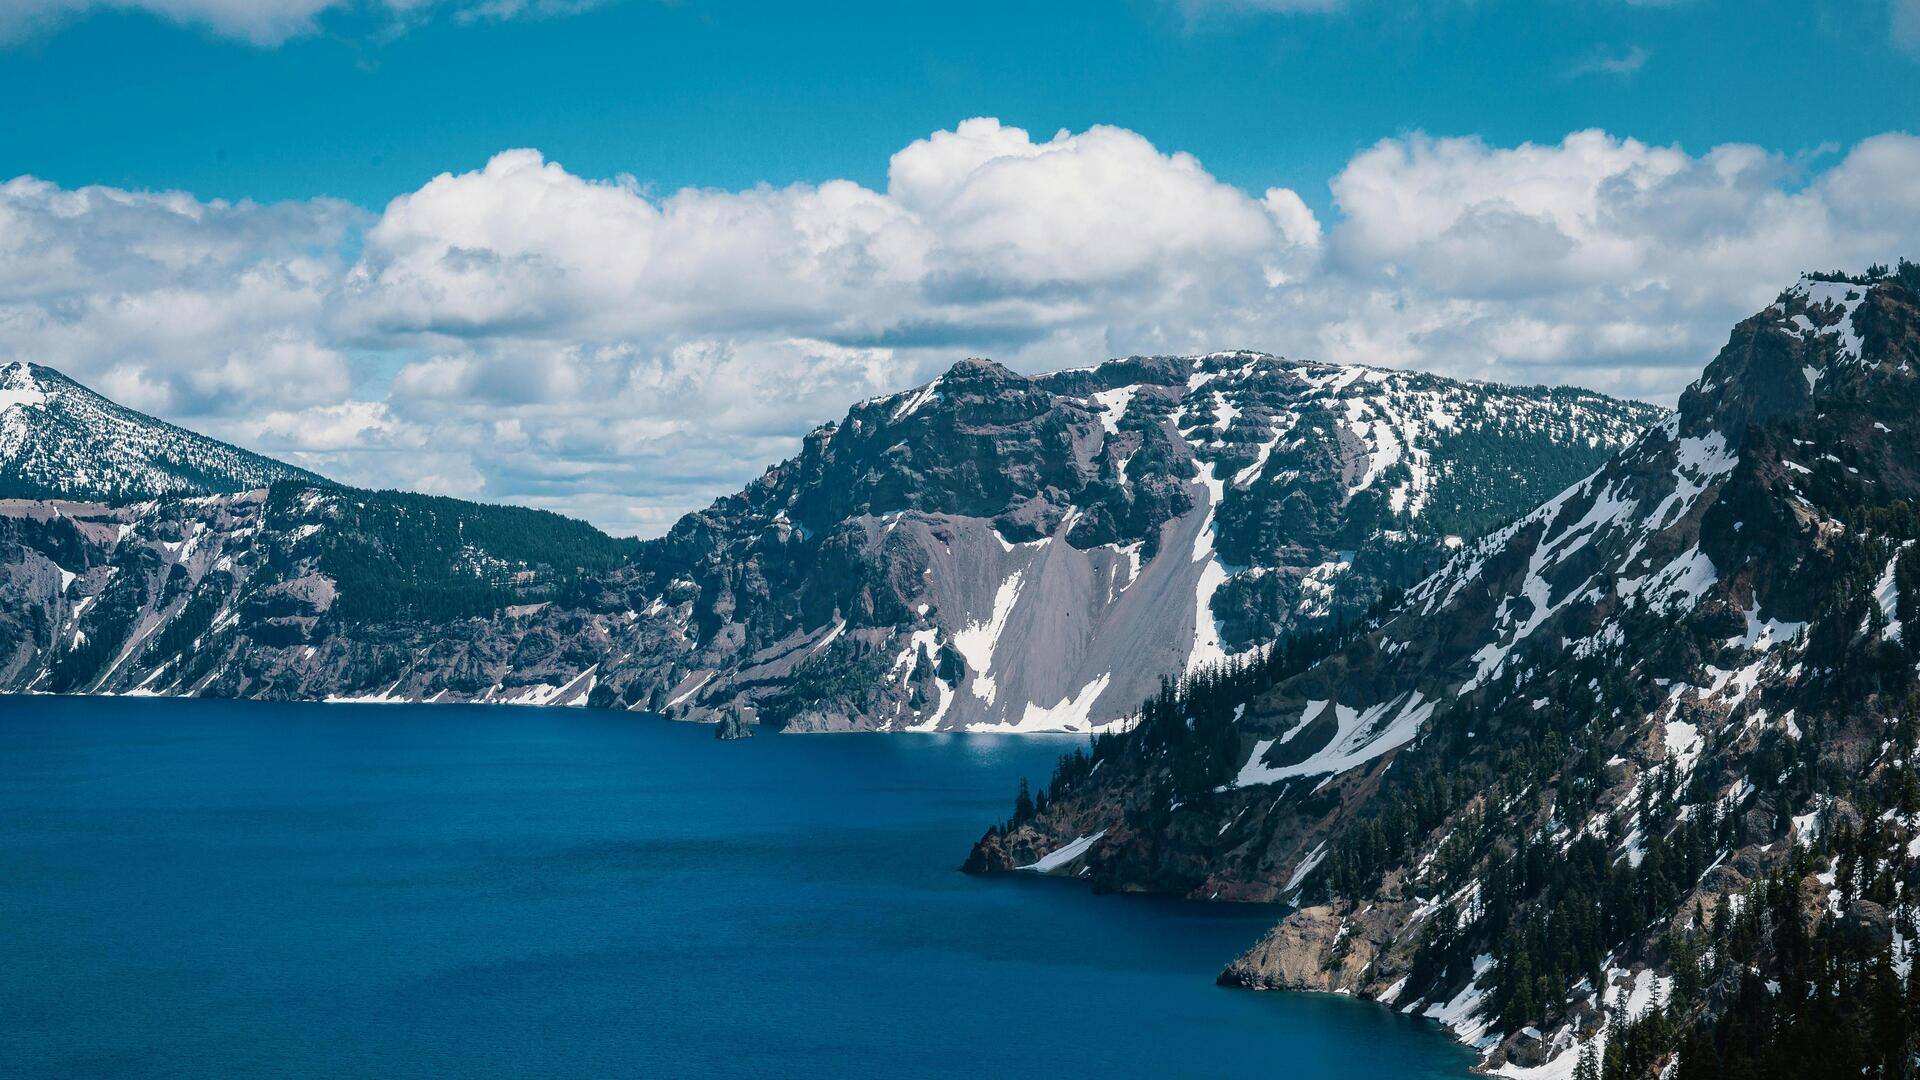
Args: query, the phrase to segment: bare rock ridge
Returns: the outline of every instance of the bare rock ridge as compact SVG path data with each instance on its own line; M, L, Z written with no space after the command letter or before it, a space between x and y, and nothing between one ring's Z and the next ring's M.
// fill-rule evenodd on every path
M1255 662L1201 674L1149 703L1138 726L1063 760L1051 783L983 837L967 860L971 871L1031 870L1086 878L1098 889L1286 902L1297 909L1221 975L1233 985L1352 993L1443 1022L1494 1071L1535 1077L1608 1076L1856 1075L1915 1059L1910 969L1920 874L1920 637L1920 390L1920 266L1806 278L1738 327L1671 416L1529 513L1472 543L1343 641L1284 644Z
M585 705L792 730L1094 730L1123 720L1165 675L1221 664L1279 636L1355 621L1386 591L1412 584L1450 553L1585 473L1664 413L1583 391L1459 382L1417 373L1295 362L1252 352L1136 358L1027 378L986 360L964 360L926 386L862 403L806 436L798 454L649 542L619 540L551 514L401 493L352 490L114 407L43 367L11 366L0 431L29 431L33 465L0 511L0 690ZM109 478L86 471L70 399L131 428L112 437L139 452ZM195 486L167 487L160 480L207 461Z

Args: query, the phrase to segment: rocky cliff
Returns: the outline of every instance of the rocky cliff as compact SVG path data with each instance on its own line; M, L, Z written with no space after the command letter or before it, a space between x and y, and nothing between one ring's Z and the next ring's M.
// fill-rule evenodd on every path
M113 500L124 484L86 493L95 501L18 501L0 506L0 688L37 691L591 704L799 730L904 729L1091 730L1123 720L1165 675L1219 664L1277 636L1356 620L1384 592L1412 583L1453 550L1588 470L1662 414L1581 391L1455 382L1415 373L1297 363L1254 353L1114 360L1094 368L1026 378L986 361L963 361L926 387L863 403L807 436L800 454L650 542L619 541L553 515L396 493L353 491L299 475L276 477L270 489L188 498ZM0 416L50 433L61 427L46 403L21 400Z
M1905 629L1920 610L1920 270L1905 263L1897 274L1804 280L1740 326L1667 420L1522 518L1469 545L1382 615L1338 644L1310 643L1194 681L1151 702L1138 729L1064 760L1053 782L985 836L967 861L973 871L1024 869L1085 877L1098 888L1288 902L1298 909L1221 976L1235 985L1356 993L1445 1023L1495 1070L1527 1076L1605 1076L1852 1075L1913 1060L1916 1008L1904 999L1920 864L1916 639Z

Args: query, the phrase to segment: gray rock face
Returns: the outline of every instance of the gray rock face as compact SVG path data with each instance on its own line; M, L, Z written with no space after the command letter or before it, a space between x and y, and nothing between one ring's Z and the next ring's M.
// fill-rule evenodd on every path
M863 403L807 437L799 454L648 543L620 542L549 514L283 480L267 491L117 505L19 501L0 508L0 688L17 690L599 705L795 730L1093 730L1124 719L1164 676L1223 662L1281 634L1358 618L1386 588L1411 583L1459 544L1580 475L1659 416L1658 409L1575 391L1460 383L1414 373L1295 363L1257 353L1133 359L1029 378L986 361L964 361L926 387Z
M864 403L808 438L801 455L679 525L638 559L663 589L691 597L690 636L740 653L701 660L705 682L674 687L665 703L692 716L737 712L805 731L854 727L1089 730L1125 717L1165 676L1220 662L1285 633L1358 617L1390 585L1410 583L1457 544L1584 472L1659 416L1658 409L1575 391L1465 384L1414 373L1295 363L1258 353L1132 359L1027 379L986 361L964 361L924 388ZM791 693L794 684L845 691Z

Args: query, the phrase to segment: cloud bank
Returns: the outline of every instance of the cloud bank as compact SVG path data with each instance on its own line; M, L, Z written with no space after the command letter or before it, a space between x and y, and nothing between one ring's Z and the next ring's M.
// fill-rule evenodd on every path
M1332 212L1324 221L1292 190L1245 191L1128 130L1101 126L1045 139L982 117L915 141L892 155L884 191L849 182L655 193L633 178L582 178L531 149L505 150L476 170L438 176L374 214L328 200L262 205L17 179L0 186L0 355L50 362L130 403L359 483L399 486L558 508L619 531L651 534L795 448L798 434L859 399L916 384L964 355L990 355L1026 371L1080 365L1118 354L1239 347L1509 381L1571 382L1629 395L1669 400L1723 341L1727 328L1809 267L1854 267L1920 251L1920 138L1887 133L1809 165L1762 147L1728 144L1697 154L1591 130L1513 148L1417 134L1384 140L1354 156L1329 183Z

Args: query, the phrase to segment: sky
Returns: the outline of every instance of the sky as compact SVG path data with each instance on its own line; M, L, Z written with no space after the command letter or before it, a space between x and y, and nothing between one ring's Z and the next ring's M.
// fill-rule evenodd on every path
M1853 268L1920 252L1920 0L1433 0L1110 0L1106 2L809 5L632 0L0 0L0 358L49 363L130 405L353 482L548 507L641 536L742 485L856 400L918 385L963 356L991 356L1022 372L1085 365L1113 355L1240 348L1513 382L1569 383L1670 404L1741 319L1808 269Z

